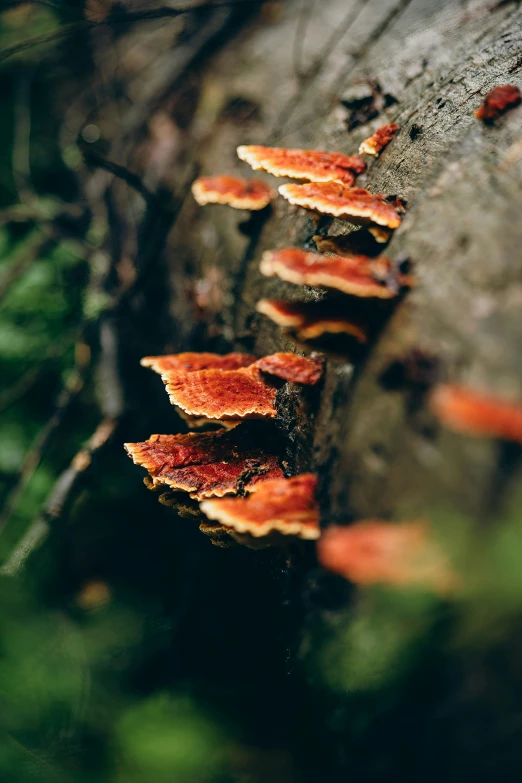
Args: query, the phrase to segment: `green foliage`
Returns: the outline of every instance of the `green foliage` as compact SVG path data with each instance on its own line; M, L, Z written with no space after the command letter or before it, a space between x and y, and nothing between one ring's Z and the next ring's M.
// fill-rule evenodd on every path
M208 718L187 698L173 698L166 694L159 694L126 710L119 722L117 730L119 748L122 755L121 781L138 782L146 779L152 783L174 780L178 783L204 783L215 779L223 768L226 756L226 738L212 721Z

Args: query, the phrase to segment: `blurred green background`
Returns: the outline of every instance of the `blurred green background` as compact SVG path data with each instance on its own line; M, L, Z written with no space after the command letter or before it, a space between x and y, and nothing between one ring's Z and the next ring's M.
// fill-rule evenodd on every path
M105 18L107 4L101 1L84 5L64 2L6 3L0 15L0 63L0 498L3 504L0 541L0 779L7 782L58 781L81 783L276 783L359 780L519 780L521 763L522 701L522 526L516 513L507 513L494 531L473 532L469 522L439 508L432 515L439 538L463 576L466 588L447 602L419 592L378 589L357 590L317 567L312 545L288 553L213 547L191 520L180 519L145 490L120 444L181 426L159 385L136 368L140 352L162 347L166 337L145 319L118 309L122 276L107 265L111 239L108 221L86 204L84 141L74 129L90 119L87 109L79 122L67 114L70 101L95 79L99 63L85 22ZM134 399L123 406L103 364L115 321L117 329L127 330ZM69 465L102 421L113 427L113 436L94 454L87 471L71 471ZM57 482L75 481L73 493L56 500ZM104 102L126 100L101 90ZM42 37L39 46L24 47L24 42Z

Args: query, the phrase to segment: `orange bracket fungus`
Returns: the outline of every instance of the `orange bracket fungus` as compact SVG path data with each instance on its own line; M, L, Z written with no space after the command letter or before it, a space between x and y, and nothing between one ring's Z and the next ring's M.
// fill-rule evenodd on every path
M208 369L225 370L233 370L249 366L257 360L254 356L241 353L231 353L223 355L203 352L187 352L184 353L160 356L151 356L142 358L140 362L142 366L150 368L161 375L166 372L177 370L189 372Z
M286 177L319 183L330 182L335 182L350 186L354 183L355 176L365 171L366 165L359 155L347 156L337 152L329 152L310 150L276 148L252 145L244 146L237 147L237 153L240 159L246 162L255 170L264 170L277 177Z
M463 386L443 384L435 388L430 397L430 407L439 420L447 427L461 433L478 436L488 436L515 441L522 443L522 405L502 400Z
M364 224L371 223L390 229L395 229L401 224L401 219L395 208L387 202L385 196L378 194L373 194L363 188L350 188L331 182L323 183L287 184L279 187L279 193L292 204L324 214L349 221L355 224Z
M522 101L522 95L520 90L517 86L511 85L497 86L486 95L481 106L475 112L475 117L480 120L486 123L491 123L506 111L519 105Z
M320 379L323 372L323 362L317 358L308 358L290 353L277 353L259 359L255 364L258 369L264 372L290 382L308 385L315 385Z
M279 250L265 251L260 264L260 271L267 276L277 276L285 281L299 285L319 286L333 289L359 297L388 299L396 296L401 286L411 283L411 278L402 275L395 270L391 260L383 257L374 260L362 255L328 256L306 251L296 248L285 248Z
M231 206L236 209L255 211L264 209L271 201L274 194L268 185L259 179L246 180L242 178L222 175L210 177L202 177L194 181L192 185L192 193L198 204L203 205L213 203Z
M359 153L378 157L380 153L392 140L396 135L400 129L400 126L395 123L391 123L382 126L370 137L362 142L359 149Z
M326 334L344 334L353 337L360 343L366 343L367 335L363 325L349 318L341 311L333 307L330 303L316 302L290 302L283 300L262 299L256 304L256 309L281 327L296 330L298 338L305 341L319 338Z
M192 372L167 372L162 375L171 403L189 415L201 417L212 420L236 420L254 418L272 418L276 416L275 400L277 388L264 380L254 364L249 367L227 371L223 371L211 369Z
M289 479L271 479L255 486L246 498L239 498L202 501L200 507L207 517L240 534L249 534L255 538L265 536L275 532L285 535L291 535L310 540L316 539L320 537L319 511L315 496L317 480L314 474L302 474Z
M254 447L248 434L241 428L231 432L223 430L213 433L177 435L152 435L149 440L138 443L126 443L125 448L134 463L147 469L150 477L146 484L151 490L164 486L176 491L188 492L191 498L199 500L208 497L221 497L227 494L235 494L245 489L249 490L260 481L284 477L279 460L274 454L266 454L261 447Z
M272 418L276 416L275 402L278 385L264 376L268 375L296 383L307 384L316 384L323 372L323 365L318 359L299 356L291 353L277 353L236 369L217 369L218 361L214 358L208 369L188 370L171 369L161 373L171 403L190 417L201 417L206 421L238 421L243 419ZM161 357L147 357L146 364L154 368ZM186 354L168 356L169 361L175 365L177 358ZM198 362L194 358L192 367ZM250 361L253 357L248 357L244 359ZM198 354L188 354L194 357Z
M415 586L427 588L439 593L446 593L454 586L456 581L443 554L430 537L427 524L421 521L399 524L389 523L378 520L366 520L346 527L334 526L327 528L318 544L318 558L323 567L342 576L355 584L366 585L381 583L402 587Z

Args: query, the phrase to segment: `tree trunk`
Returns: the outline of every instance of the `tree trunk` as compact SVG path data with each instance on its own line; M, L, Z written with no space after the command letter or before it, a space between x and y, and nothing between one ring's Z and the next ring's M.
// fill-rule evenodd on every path
M437 358L442 377L508 395L522 393L522 366L518 358L520 278L520 111L510 113L493 127L486 127L472 116L483 95L495 85L518 82L522 13L517 4L468 3L403 0L274 5L275 18L254 21L216 55L198 76L200 93L189 151L205 173L248 173L234 152L239 143L255 143L356 152L361 141L379 125L392 120L401 125L399 136L360 180L374 192L399 194L407 200L407 215L386 251L391 257L405 253L412 261L418 283L393 311L365 355L353 360L349 355L329 357L322 394L314 402L313 416L285 425L300 448L297 467L319 473L325 521L378 516L402 518L425 514L441 505L482 517L497 501L496 446L438 431L424 406L415 404L410 388L391 390L381 379L390 364L418 350ZM221 207L199 208L189 196L167 244L174 340L168 346L179 351L189 346L253 351L260 355L278 350L303 350L254 309L260 297L295 296L295 287L259 275L259 258L265 249L290 245L304 247L318 230L311 216L278 198L271 217L247 238L238 229L238 213ZM337 101L359 84L370 82L396 101L370 123L347 130L351 115ZM196 315L187 294L196 278L207 283L217 295L207 311ZM327 230L334 234L346 232L348 224L337 221Z
M287 391L277 424L285 433L294 470L318 473L323 524L373 517L408 519L447 512L487 523L514 503L514 481L522 473L518 451L483 440L472 440L438 429L421 395L425 383L397 382L401 362L426 363L427 374L506 395L522 396L522 365L518 356L522 325L518 309L522 300L520 108L488 127L473 117L482 96L497 84L520 83L522 13L519 3L447 0L295 0L264 3L257 14L239 15L228 7L200 12L200 27L155 70L154 83L140 83L134 70L133 98L143 92L141 105L117 122L109 157L142 175L142 185L159 195L146 203L110 173L97 171L90 179L88 194L96 211L104 201L112 232L107 247L120 281L133 258L137 279L115 309L101 313L101 347L119 344L118 362L124 389L115 392L110 362L100 367L105 416L118 417L126 405L120 440L133 441L182 430L157 377L139 367L140 356L188 350L247 351L261 356L276 351L310 351L254 310L261 297L313 299L319 295L259 274L262 251L283 246L312 247L315 233L343 234L352 228L342 221L320 222L279 198L267 219L255 218L240 230L243 214L221 206L198 207L187 189L196 172L251 175L235 154L237 145L251 143L357 152L360 142L385 122L398 122L401 132L358 182L374 192L399 195L407 200L407 214L385 253L410 258L418 284L393 307L372 306L365 312L380 325L366 351L327 351L325 377L320 389ZM170 510L155 506L118 444L108 468L124 476L126 489L99 516L95 498L69 536L68 567L72 573L91 558L102 573L128 569L132 586L146 582L168 616L173 638L148 654L149 683L191 688L246 729L247 741L293 754L295 777L278 755L266 780L346 780L349 770L357 780L446 779L444 764L457 734L470 771L482 773L483 752L477 749L490 724L477 718L474 745L465 732L469 717L460 680L429 669L419 695L414 682L409 698L394 712L383 689L375 700L355 695L344 713L337 702L313 691L318 677L294 665L316 624L329 621L348 596L338 581L322 593L323 575L314 563L313 545L293 556L289 569L280 553L215 550L188 520L177 523ZM415 761L395 757L403 729L419 748ZM373 95L375 112L352 108L355 91ZM430 709L447 727L431 745ZM102 555L93 529L103 536L112 536Z

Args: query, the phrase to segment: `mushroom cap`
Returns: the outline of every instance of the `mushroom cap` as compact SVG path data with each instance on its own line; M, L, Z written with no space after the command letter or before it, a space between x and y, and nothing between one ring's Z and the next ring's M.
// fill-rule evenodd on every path
M398 524L375 520L366 520L347 526L334 526L327 528L318 544L318 558L323 567L342 576L355 584L364 585L383 583L398 586L424 586L439 592L446 592L455 585L455 579L443 554L430 537L427 523L420 521Z
M384 196L379 194L372 194L365 189L347 187L331 182L324 183L286 184L279 187L279 193L292 204L338 218L347 220L355 224L362 224L372 223L389 228L394 229L400 225L401 219L394 207L387 203Z
M161 375L171 402L196 426L213 421L225 421L236 422L243 419L256 418L272 418L276 416L275 402L277 387L275 381L265 378L266 374L296 383L316 384L323 371L322 361L314 357L309 358L290 353L278 353L256 360L250 355L230 354L220 357L214 354L181 354L164 357L147 357L141 362L159 372L164 363L173 369L166 369ZM223 369L235 365L238 369ZM179 365L186 369L176 369ZM194 369L201 365L204 369Z
M430 405L431 409L438 419L446 426L458 432L474 436L489 436L522 442L522 405L501 399L464 386L444 384L435 388L430 397Z
M242 145L237 148L238 157L249 164L255 170L263 170L277 177L286 177L314 182L336 182L349 186L353 185L356 175L365 172L366 165L360 155L352 155L348 156L338 152L329 152L313 150L291 149L261 146L257 145Z
M251 442L251 437L245 429L238 428L232 432L224 430L212 433L176 435L152 435L149 440L139 443L126 443L125 448L134 463L147 469L150 479L147 483L148 488L155 490L162 486L178 491L188 492L191 498L199 500L208 497L220 497L250 488L268 478L283 478L279 457L267 452L262 445Z
M322 360L316 357L307 358L296 354L279 352L262 358L256 362L256 366L259 370L282 379L289 382L307 385L315 385L321 378L324 368Z
M211 203L226 205L238 209L254 211L263 209L273 200L274 194L270 187L264 182L258 179L247 180L243 178L224 175L203 177L194 181L192 185L192 193L198 204L203 205Z
M487 123L492 121L511 108L518 106L522 101L522 94L519 88L514 85L502 85L494 88L485 96L482 105L475 111L475 117Z
M275 400L277 389L262 378L258 369L253 365L239 370L217 370L213 369L190 372L171 371L161 375L171 402L189 415L213 419L272 418L276 416Z
M284 300L262 299L256 305L257 311L263 314L283 328L295 329L299 338L303 340L312 340L327 334L346 334L355 338L358 342L363 343L367 341L367 335L364 326L356 321L347 317L344 313L329 303L317 302L289 302Z
M183 353L159 356L148 356L141 359L140 364L151 369L161 375L167 371L180 370L188 372L207 369L232 370L248 366L256 361L256 356L240 353L231 353L223 355L205 352L187 352Z
M393 265L390 260L382 257L376 261L362 255L343 256L333 255L328 256L306 251L296 248L284 248L277 250L265 251L260 264L260 271L267 276L276 275L285 281L300 285L306 285L326 287L359 297L389 299L397 295L400 285L386 286L373 272L380 271L386 266L392 273ZM396 283L400 283L401 278L398 274Z
M382 126L371 136L362 142L359 149L359 154L366 154L377 157L380 153L392 140L396 135L400 129L400 126L395 123L391 123Z
M203 501L200 507L209 519L216 520L222 525L240 533L247 533L256 538L267 535L274 531L287 535L293 535L303 539L313 540L318 538L320 534L318 505L315 499L317 480L313 474L302 474L292 478L268 480L256 486L251 494L245 498L211 500Z

